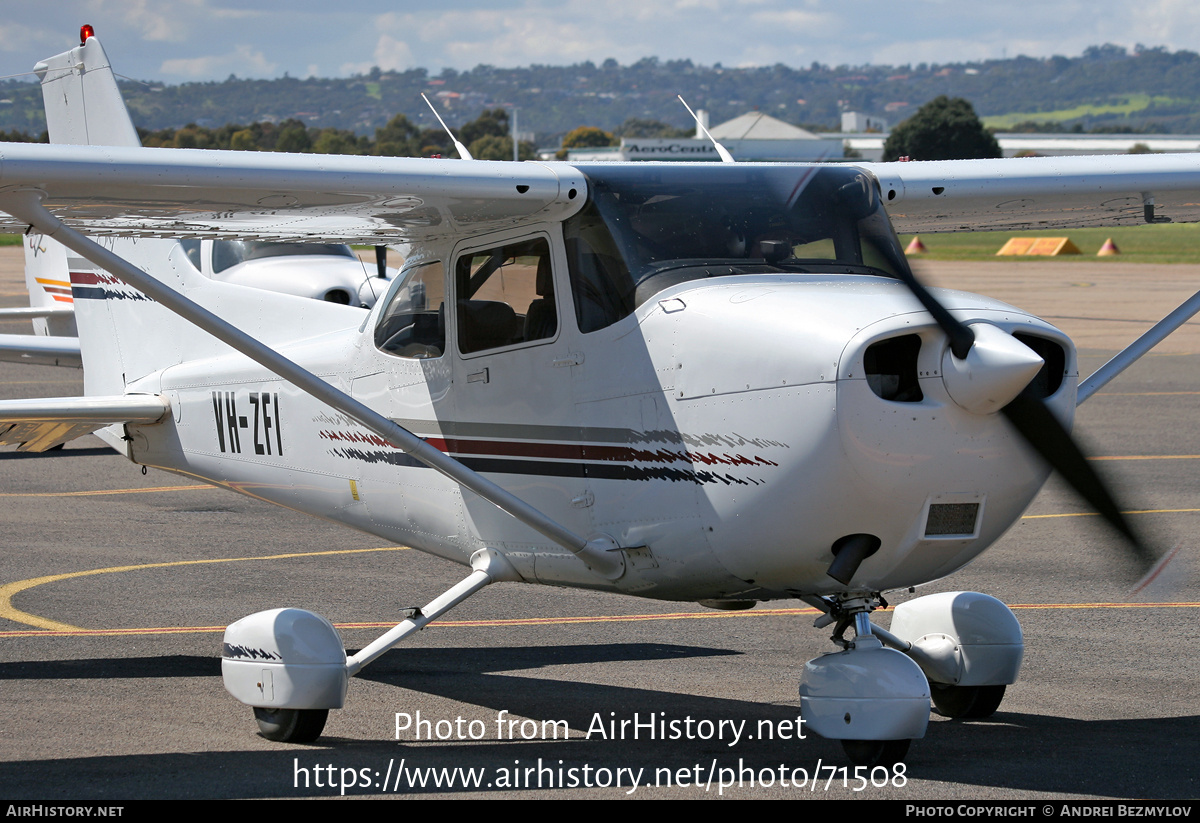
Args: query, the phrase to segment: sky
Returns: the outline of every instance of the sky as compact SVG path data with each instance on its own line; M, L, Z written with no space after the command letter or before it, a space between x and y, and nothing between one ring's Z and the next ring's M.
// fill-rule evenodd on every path
M119 75L175 83L245 78L348 76L378 66L383 69L467 70L481 64L508 67L536 64L560 65L613 58L626 65L648 56L732 67L782 64L804 68L815 62L831 65L950 63L1018 56L1078 56L1087 46L1112 43L1132 49L1137 44L1200 51L1200 4L1192 0L1008 0L999 4L954 0L738 0L460 0L414 3L397 0L291 0L57 0L49 4L6 3L0 31L0 75L29 71L38 60L76 46L80 23L92 23Z

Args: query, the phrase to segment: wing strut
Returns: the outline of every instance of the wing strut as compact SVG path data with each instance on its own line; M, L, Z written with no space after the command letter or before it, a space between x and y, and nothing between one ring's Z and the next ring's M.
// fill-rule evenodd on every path
M1079 385L1077 393L1077 406L1083 403L1098 390L1147 353L1155 346L1200 311L1200 292L1197 292L1091 375Z
M575 555L592 571L610 580L620 579L626 569L623 554L612 539L602 535L587 540L514 495L323 380L236 327L61 222L41 204L42 192L28 190L7 192L0 199L0 209L53 238L136 289L325 404L345 414L396 447L473 492Z

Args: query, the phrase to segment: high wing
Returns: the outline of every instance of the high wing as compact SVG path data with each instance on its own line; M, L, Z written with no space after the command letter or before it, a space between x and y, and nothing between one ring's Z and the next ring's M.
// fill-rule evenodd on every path
M17 362L30 364L78 367L82 365L78 339L40 335L0 334L0 361ZM0 320L33 319L42 319L50 317L73 317L73 309L68 306L33 306L0 309Z
M27 364L72 367L78 368L82 366L81 348L78 338L31 335L0 334L0 361L23 363Z
M1125 155L879 163L857 164L877 177L885 205L898 233L1085 227L1160 222L1200 222L1200 154L1166 154L1162 155Z
M568 164L512 163L160 149L14 144L0 148L0 186L34 188L44 193L46 206L68 225L93 235L256 238L303 241L317 238L369 244L390 244L518 225L530 221L561 219L581 205L586 192L583 177ZM1170 154L856 164L876 177L889 214L899 232L967 231L1200 221L1200 154ZM25 225L9 220L0 225L22 231Z
M169 409L168 403L160 397L152 395L126 395L113 397L74 397L5 401L0 404L0 444L18 444L18 451L43 451L81 436L111 425L125 423L152 424L162 419Z
M34 190L52 212L70 226L91 235L230 238L311 241L318 239L381 245L515 226L527 222L563 219L582 205L586 191L583 176L570 165L439 160L114 147L7 144L0 151L0 184L11 194L15 188ZM24 224L10 220L0 225L23 231Z

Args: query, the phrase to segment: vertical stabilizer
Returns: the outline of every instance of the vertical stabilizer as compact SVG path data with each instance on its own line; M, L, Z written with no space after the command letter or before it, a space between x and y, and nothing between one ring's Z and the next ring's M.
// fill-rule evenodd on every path
M136 147L141 144L119 91L109 60L99 40L89 36L81 46L38 63L34 69L41 81L50 143ZM66 248L41 234L30 234L25 239L25 272L31 307L38 308L55 307L68 309L73 305ZM57 315L33 320L35 334L54 336L77 336L76 321L72 315Z
M108 57L98 39L90 36L81 46L38 63L33 69L41 81L50 142L62 144L137 147L141 144L118 88Z
M161 346L152 341L147 315L160 322L162 312L140 293L130 289L48 237L32 234L25 238L26 278L32 305L49 305L51 301L75 307L74 317L47 320L77 326L83 352L86 394L92 395L123 394L126 384L162 365ZM141 143L122 98L108 58L99 40L89 35L80 46L40 62L34 69L41 81L50 142L56 144L140 147ZM146 266L163 267L177 244L169 240L109 239L108 246ZM50 334L60 333L48 325Z
M73 306L66 248L41 234L31 233L24 237L25 275L31 308L54 309L67 312L33 319L34 332L39 335L74 337L78 335L74 316L69 311Z

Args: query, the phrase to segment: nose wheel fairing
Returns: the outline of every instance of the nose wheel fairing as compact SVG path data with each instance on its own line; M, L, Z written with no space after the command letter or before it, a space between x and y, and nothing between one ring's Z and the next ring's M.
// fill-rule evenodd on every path
M944 716L961 719L982 719L997 711L1007 685L1016 682L1023 656L1023 635L1014 614L999 600L976 592L951 592L920 597L897 606L890 633L870 623L869 612L884 604L879 596L853 595L816 599L828 612L816 622L818 627L838 624L832 639L844 648L808 661L800 682L801 714L809 729L824 737L841 741L848 756L858 765L889 765L904 758L910 741L925 736L932 701ZM842 634L852 625L856 629L853 641L842 640Z
M855 639L850 648L813 659L807 662L800 682L801 714L810 729L826 738L841 740L897 740L918 739L924 736L930 712L930 691L928 681L917 664L900 652L884 647L877 638L868 635Z

